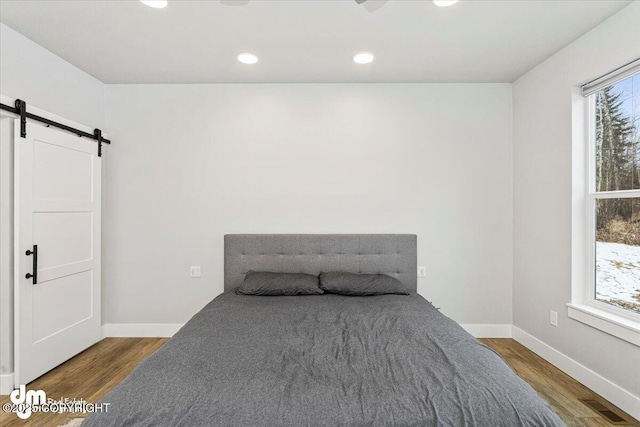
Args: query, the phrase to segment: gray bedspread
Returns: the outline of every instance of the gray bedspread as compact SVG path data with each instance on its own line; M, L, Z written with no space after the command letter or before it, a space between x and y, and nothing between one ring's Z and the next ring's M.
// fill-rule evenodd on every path
M82 426L448 426L563 426L562 421L531 387L514 374L501 357L480 343L418 295L389 295L369 297L354 297L334 295L263 297L225 293L214 299L159 350L144 361L119 385L101 401L110 403L108 412L91 414Z

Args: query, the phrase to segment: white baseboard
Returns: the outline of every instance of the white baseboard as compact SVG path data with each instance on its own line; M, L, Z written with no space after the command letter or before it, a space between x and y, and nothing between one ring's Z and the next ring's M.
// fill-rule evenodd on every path
M472 335L477 338L512 338L512 324L460 324L464 329Z
M640 397L634 395L569 357L533 336L513 325L513 339L520 343L544 359L617 406L635 418L640 420Z
M10 374L6 374L0 375L0 395L9 395L14 388L14 375L15 374L11 373Z
M104 324L102 327L102 334L103 338L110 337L172 337L184 324Z

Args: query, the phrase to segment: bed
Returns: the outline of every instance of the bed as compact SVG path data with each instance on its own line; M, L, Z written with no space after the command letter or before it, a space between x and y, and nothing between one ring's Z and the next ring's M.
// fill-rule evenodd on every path
M130 375L101 401L110 404L108 412L91 414L82 426L437 426L564 426L549 405L515 374L498 354L480 343L416 293L416 235L226 235L224 293L212 300L160 349L136 367ZM322 271L343 271L355 273L382 273L399 279L410 294L356 297L331 294L296 296L248 296L234 293L249 270L318 274Z

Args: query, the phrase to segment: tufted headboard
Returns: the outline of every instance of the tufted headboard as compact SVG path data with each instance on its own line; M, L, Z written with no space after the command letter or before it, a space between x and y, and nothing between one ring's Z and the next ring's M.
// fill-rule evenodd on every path
M317 275L323 271L339 271L357 273L382 273L398 278L410 291L417 291L417 236L406 234L231 234L224 236L224 290L229 291L239 287L248 270L292 273L299 272Z

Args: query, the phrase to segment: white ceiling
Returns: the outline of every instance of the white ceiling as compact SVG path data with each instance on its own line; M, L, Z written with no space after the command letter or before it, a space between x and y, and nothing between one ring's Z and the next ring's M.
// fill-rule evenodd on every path
M0 20L51 51L106 83L207 83L230 82L511 82L631 2L614 0L463 0L449 8L436 7L430 0L391 0L372 13L352 0L253 0L244 5L228 5L229 1L210 0L204 1L170 0L166 9L152 9L135 0L43 1L0 0ZM371 65L359 66L352 62L353 53L364 50L373 52L377 58ZM237 53L255 52L261 60L257 65L249 66L236 62Z

